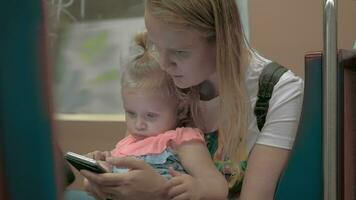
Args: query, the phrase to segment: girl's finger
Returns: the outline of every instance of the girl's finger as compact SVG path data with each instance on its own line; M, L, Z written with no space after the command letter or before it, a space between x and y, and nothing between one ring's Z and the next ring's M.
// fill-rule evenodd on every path
M108 151L103 152L105 153L105 160L110 157L111 157L111 153L112 152Z
M100 151L96 151L92 152L92 158L96 160L102 160L103 159L102 152Z

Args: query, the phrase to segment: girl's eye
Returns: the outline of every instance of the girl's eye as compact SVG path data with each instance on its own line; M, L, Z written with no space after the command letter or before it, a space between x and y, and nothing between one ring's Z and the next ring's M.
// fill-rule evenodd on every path
M145 115L147 116L146 117L149 119L155 119L158 115L154 113L149 113Z
M135 117L137 115L135 113L130 111L126 111L126 115L130 117Z

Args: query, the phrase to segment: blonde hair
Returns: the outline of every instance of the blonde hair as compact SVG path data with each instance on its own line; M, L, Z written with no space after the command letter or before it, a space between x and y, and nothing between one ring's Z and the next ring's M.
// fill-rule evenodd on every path
M208 41L212 41L216 43L216 70L218 75L219 93L220 97L219 122L219 143L217 152L214 157L222 160L221 156L236 163L246 159L246 141L248 118L248 112L249 107L244 75L245 71L244 67L246 49L245 43L237 6L234 0L146 0L146 11L161 21L170 25L174 25L196 29L205 35ZM199 113L196 104L192 103L191 110L194 121L199 128L204 128L199 119ZM198 86L194 86L192 93L196 93Z
M121 90L125 89L138 90L141 92L150 93L157 93L161 94L165 98L172 98L177 104L177 126L184 126L191 125L193 120L189 116L189 103L190 98L187 97L187 95L182 93L175 85L172 79L166 72L161 69L158 61L154 51L152 51L148 42L147 37L147 32L141 32L136 35L134 39L134 44L131 46L130 51L131 57L124 70L121 79Z

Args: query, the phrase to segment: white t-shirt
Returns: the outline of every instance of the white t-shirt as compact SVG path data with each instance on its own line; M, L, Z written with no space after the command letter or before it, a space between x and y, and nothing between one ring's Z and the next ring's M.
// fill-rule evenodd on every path
M254 109L257 99L259 77L265 66L271 62L270 60L264 58L256 53L252 53L251 61L246 73L246 84L251 104L247 141L248 152L250 152L255 144L261 144L286 149L291 149L293 145L298 126L301 110L303 98L304 84L302 79L289 70L282 75L279 81L275 86L269 103L269 107L264 126L260 132L257 125L256 117L254 113ZM217 113L219 102L219 96L209 101L200 101L199 106L202 116L209 116L209 118L203 120L205 124L209 124L210 127L217 129Z

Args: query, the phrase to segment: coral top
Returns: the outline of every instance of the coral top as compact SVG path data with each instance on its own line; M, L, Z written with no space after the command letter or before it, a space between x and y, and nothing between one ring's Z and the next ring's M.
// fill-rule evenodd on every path
M204 143L204 138L201 131L196 128L178 128L175 130L170 130L160 134L154 136L146 137L142 139L135 138L131 135L127 136L121 140L116 144L116 149L112 150L111 155L116 157L135 156L140 156L150 154L160 154L168 148L172 148L185 142L191 141L195 141Z

